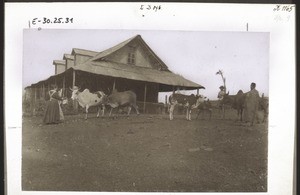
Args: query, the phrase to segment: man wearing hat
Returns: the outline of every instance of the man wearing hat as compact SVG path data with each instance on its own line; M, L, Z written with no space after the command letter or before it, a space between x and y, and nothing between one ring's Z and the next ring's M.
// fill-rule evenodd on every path
M224 86L220 86L219 88L220 90L218 94L218 99L221 101L223 98L225 94L225 87Z
M219 88L220 90L217 97L218 97L219 103L219 107L221 108L222 107L221 102L223 100L225 93L225 87L224 86L220 86Z

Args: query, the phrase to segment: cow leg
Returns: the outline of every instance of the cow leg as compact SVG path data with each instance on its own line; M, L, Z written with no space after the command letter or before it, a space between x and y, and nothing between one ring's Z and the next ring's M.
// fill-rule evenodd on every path
M187 108L186 118L187 120L191 120L191 109L189 108Z
M102 118L104 116L105 110L105 105L102 105Z
M109 118L110 117L112 113L113 108L112 106L109 114Z
M186 111L186 118L188 121L188 108Z
M129 116L130 113L132 108L131 106L128 107L128 111L127 115Z
M101 107L99 105L97 108L97 118L99 118L100 112Z
M197 114L196 119L198 119L198 117L201 111L199 110L201 109L198 109L198 113Z
M89 106L86 106L86 113L85 118L87 121L88 113Z
M191 120L191 114L192 110L190 108L189 110L189 120Z
M138 106L135 104L133 105L132 105L136 111L137 115L139 115L140 114L138 110Z
M170 120L173 120L173 116L174 118L173 114L175 113L173 113L175 105L171 104L173 105L170 105L169 114Z

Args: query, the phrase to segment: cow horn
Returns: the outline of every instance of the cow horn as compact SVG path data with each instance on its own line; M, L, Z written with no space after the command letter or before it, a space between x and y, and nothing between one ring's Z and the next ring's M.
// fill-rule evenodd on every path
M70 90L73 91L73 89L69 87Z

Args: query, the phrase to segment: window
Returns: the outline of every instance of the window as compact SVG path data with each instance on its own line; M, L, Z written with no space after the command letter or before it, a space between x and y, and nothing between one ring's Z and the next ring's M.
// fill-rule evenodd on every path
M133 65L135 65L135 54L133 53L128 53L128 62L127 60L128 64Z
M135 47L129 47L129 51L127 60L127 64L134 65L135 65L136 61L135 56Z

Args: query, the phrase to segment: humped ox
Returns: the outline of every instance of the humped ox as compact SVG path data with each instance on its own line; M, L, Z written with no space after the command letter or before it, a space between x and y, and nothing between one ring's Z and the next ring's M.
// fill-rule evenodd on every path
M70 97L74 100L77 100L80 106L84 108L85 108L86 112L85 120L86 119L88 118L88 109L93 106L99 107L98 108L97 117L99 117L101 108L102 106L102 116L104 116L105 107L104 100L106 96L103 91L98 91L94 93L92 93L88 90L90 89L85 89L84 91L80 92L78 87L74 86L74 88L73 89L69 88L72 92L72 97Z
M202 96L196 96L193 94L190 95L176 94L175 93L169 96L170 109L169 107L169 114L170 120L173 120L174 118L174 110L176 105L179 104L184 105L182 106L186 107L186 118L187 120L191 120L191 110L196 108L202 103L203 103L205 98Z
M129 115L133 106L134 110L135 109L137 114L139 114L138 107L136 104L136 94L132 91L117 92L116 90L112 92L112 94L105 98L105 104L110 106L111 108L109 116L111 116L112 112L114 108L123 107L128 107L128 110L127 115Z

